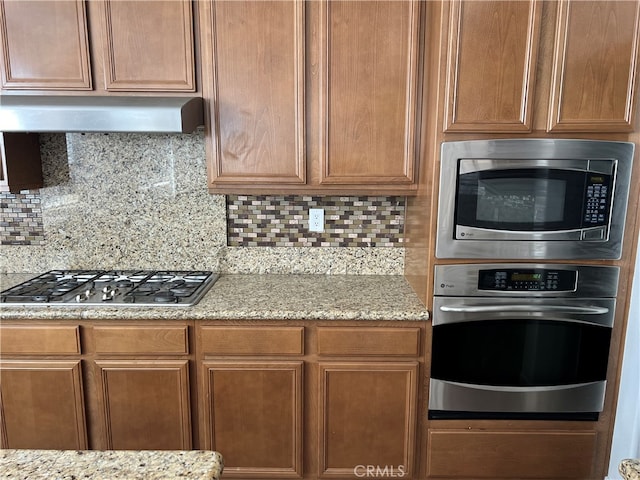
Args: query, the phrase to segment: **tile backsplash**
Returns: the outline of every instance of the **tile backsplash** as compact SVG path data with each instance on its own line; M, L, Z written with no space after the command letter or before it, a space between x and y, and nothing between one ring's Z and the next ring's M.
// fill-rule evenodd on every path
M0 195L0 272L18 272L37 273L52 269L209 269L224 273L402 274L404 262L403 233L405 197L331 197L283 196L259 197L210 195L207 190L203 131L187 135L139 134L41 134L44 186L39 190ZM309 208L324 208L326 232L312 234L307 231L306 216Z
M42 212L40 204L40 196L38 190L32 191L26 190L19 193L0 193L0 245L39 245L43 243L44 239L44 229L42 219Z
M405 202L405 197L332 197L310 196L253 196L231 195L227 197L227 245L232 246L311 247L385 247L402 246L403 237ZM322 233L309 232L308 217L310 208L324 209L325 229Z

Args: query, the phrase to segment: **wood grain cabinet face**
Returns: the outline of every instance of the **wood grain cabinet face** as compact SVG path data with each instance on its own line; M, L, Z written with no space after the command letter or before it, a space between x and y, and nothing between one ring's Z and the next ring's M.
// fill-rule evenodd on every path
M325 37L322 45L323 55L321 97L326 101L321 105L324 122L320 127L323 138L321 149L321 184L412 184L414 179L418 52L419 46L419 1L370 1L348 2L323 2L322 27Z
M105 82L105 89L112 91L166 91L189 92L195 91L194 42L192 0L148 1L139 1L105 0L102 4L102 24Z
M191 415L188 360L97 360L95 366L100 390L99 395L102 406L107 449L121 450L190 450L192 446Z
M534 82L540 31L541 5L536 0L520 1L471 1L453 0L447 25L449 30L446 73L445 132L463 131L470 132L526 132L531 130Z
M633 132L637 108L640 32L640 4L636 2L597 0L593 1L578 1L542 2L538 0L516 1L477 1L453 0L443 28L448 46L445 78L444 119L443 132L515 133L532 131L535 122L536 129L545 128L549 132ZM547 46L553 53L538 59L539 46L547 38L554 38ZM549 89L536 90L536 75L543 85L548 82L547 71L551 76ZM533 115L540 118L534 122Z
M13 89L91 90L92 82L89 61L88 33L86 23L85 1L81 0L35 1L24 1L2 0L0 4L0 44L2 48L0 63L2 78L2 89Z
M538 479L547 478L580 479L593 478L593 467L596 444L596 432L560 431L491 431L447 430L431 429L428 435L427 477L506 479Z
M559 2L554 62L552 93L548 131L623 132L633 131L635 113L637 109L640 36L640 2L626 1L593 1L585 2L571 0Z
M205 390L205 402L202 413L205 433L205 448L224 452L225 464L225 477L293 478L302 478L302 385L303 365L301 361L211 361L202 363L202 379Z
M80 360L27 360L21 361L3 360L0 364L0 442L1 448L57 449L84 450L88 447Z
M304 2L300 0L288 1L238 1L212 2L212 56L209 60L213 76L211 111L213 146L211 154L210 182L216 184L304 184L306 180L304 138Z
M22 190L39 188L43 186L43 182L39 138L38 133L18 133L0 132L0 192L8 191L17 193Z
M412 476L414 459L418 362L320 362L319 367L320 382L319 419L320 424L319 473L320 478L358 478L365 475L367 467L408 478Z
M209 18L210 34L205 34L204 43L210 44L203 75L212 79L203 87L210 90L211 122L209 185L212 192L286 193L325 192L396 193L412 193L415 187L417 155L416 137L419 97L420 31L421 1L310 2L295 0L289 2L249 1L215 2L203 7L203 18Z

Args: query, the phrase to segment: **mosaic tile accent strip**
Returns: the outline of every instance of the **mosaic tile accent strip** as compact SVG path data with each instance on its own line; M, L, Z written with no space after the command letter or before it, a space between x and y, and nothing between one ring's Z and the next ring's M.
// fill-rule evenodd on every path
M392 247L403 246L404 218L406 197L334 197L312 196L258 196L228 195L227 200L227 246L251 247L255 246L274 247ZM317 233L308 231L308 212L310 208L324 208L325 232Z
M4 193L0 194L0 245L40 245L44 243L44 232L39 191L25 190L15 194L9 193Z

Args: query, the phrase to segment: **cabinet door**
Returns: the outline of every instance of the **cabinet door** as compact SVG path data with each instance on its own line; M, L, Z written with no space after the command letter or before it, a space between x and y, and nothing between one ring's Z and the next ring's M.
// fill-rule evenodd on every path
M195 90L193 17L191 0L150 1L139 1L105 0L102 4L102 13L99 17L102 23L105 82L105 90L118 91L181 91L186 92Z
M413 473L417 395L417 382L418 366L416 362L365 362L359 363L327 362L319 364L320 380L319 420L320 424L319 473L322 478L361 478L372 472L379 476L411 477Z
M393 185L412 184L414 180L415 148L419 36L419 1L368 1L350 2L336 1L322 3L321 31L324 36L321 58L321 104L320 184L340 184L371 185L388 184Z
M190 450L192 446L191 417L188 366L188 360L147 360L143 361L129 360L108 361L96 361L97 372L106 436L105 443L109 449L122 450Z
M2 50L0 57L0 64L2 76L2 89L27 89L90 90L92 86L89 63L85 5L84 0L32 1L22 1L2 0L0 4L0 39Z
M302 478L302 373L303 365L301 361L236 361L204 361L202 375L204 390L204 402L202 414L205 443L204 448L224 452L225 464L225 477L241 477Z
M37 133L0 133L0 192L20 192L21 190L34 189L42 187L43 181L40 152L39 137Z
M448 31L444 125L444 132L526 132L531 130L534 86L541 19L541 5L537 0L519 1L467 1L455 0L451 3L448 25L443 28L444 33Z
M211 55L203 61L213 78L212 84L203 86L211 92L211 132L209 180L212 185L236 184L247 185L255 184L276 185L304 184L306 180L304 132L304 4L303 0L287 1L237 1L211 2L209 11L211 35L209 39Z
M0 366L0 444L2 448L23 449L58 449L83 450L88 448L80 360L48 360L46 361L1 361Z
M637 104L637 91L639 70L640 20L640 1L558 1L558 17L554 58L554 69L548 131L600 132L632 132Z

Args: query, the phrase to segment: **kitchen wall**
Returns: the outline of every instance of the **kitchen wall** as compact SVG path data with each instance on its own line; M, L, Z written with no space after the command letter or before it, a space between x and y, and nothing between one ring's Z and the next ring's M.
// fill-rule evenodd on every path
M203 131L187 135L101 134L41 134L41 146L45 187L39 190L0 195L0 272L41 272L52 269L210 269L224 273L403 274L403 260L404 197L258 197L209 195L206 185L206 170ZM327 230L322 234L311 234L306 231L306 212L310 206L325 208Z

